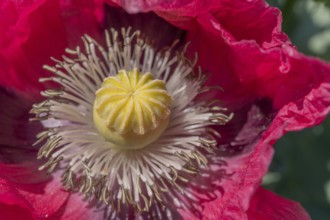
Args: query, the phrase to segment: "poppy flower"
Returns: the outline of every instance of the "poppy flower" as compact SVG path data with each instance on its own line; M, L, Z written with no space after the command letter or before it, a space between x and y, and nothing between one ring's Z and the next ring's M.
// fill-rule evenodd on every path
M0 207L2 218L10 219L230 219L309 219L308 215L300 205L259 187L273 155L273 143L288 131L299 130L320 123L329 112L329 64L300 54L281 30L281 15L278 9L270 7L263 1L142 1L61 0L17 1L6 0L0 4L3 18L0 22L0 80L1 120Z

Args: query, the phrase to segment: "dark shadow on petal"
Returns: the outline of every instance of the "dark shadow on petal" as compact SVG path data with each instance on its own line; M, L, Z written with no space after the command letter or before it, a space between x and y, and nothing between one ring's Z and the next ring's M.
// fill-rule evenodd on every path
M16 93L5 88L0 88L0 101L3 105L0 109L0 119L1 123L0 136L0 161L8 163L16 163L21 162L25 160L30 160L29 158L32 156L36 156L37 149L32 146L35 141L36 134L41 130L41 124L34 122L29 122L30 117L29 112L34 101L34 100L29 98L25 95Z
M113 28L119 31L123 28L131 27L133 31L140 30L143 37L147 38L153 46L157 49L161 49L172 44L175 40L179 39L181 44L184 44L185 35L185 31L179 29L171 25L167 22L155 14L151 12L149 13L129 14L120 8L112 7L105 5L105 15L106 15L104 27L107 29Z
M266 130L274 117L276 116L276 112L273 108L271 100L267 99L261 99L256 101L252 104L248 104L233 112L234 116L232 120L227 124L218 128L219 133L221 134L221 138L218 140L219 146L219 150L223 152L223 156L235 155L248 148L251 148L255 142L259 139L262 132Z

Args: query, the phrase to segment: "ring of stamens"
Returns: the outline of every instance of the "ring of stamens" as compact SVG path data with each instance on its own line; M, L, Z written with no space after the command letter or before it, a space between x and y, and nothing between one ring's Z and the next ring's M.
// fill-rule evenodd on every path
M196 74L194 66L196 62L187 62L182 54L174 56L171 47L159 52L139 37L139 32L133 32L123 29L121 34L114 30L110 33L106 30L106 49L87 35L82 38L84 45L83 51L79 46L73 50L67 50L69 56L63 56L63 61L55 60L56 66L43 67L55 75L39 80L43 82L50 81L58 83L62 88L58 90L47 90L42 93L46 100L33 106L31 112L36 116L33 120L41 120L46 130L38 134L36 144L42 144L37 157L49 159L40 169L46 169L51 173L57 165L64 170L62 177L63 184L70 189L80 191L87 197L95 198L103 203L111 206L115 212L120 213L124 206L131 207L140 212L149 210L153 203L161 203L168 200L176 192L187 193L189 189L184 188L192 177L198 173L199 168L207 164L206 154L212 153L213 149L217 144L218 132L212 126L226 124L233 116L224 114L224 109L211 103L196 101L205 94L211 94L213 90L202 86L205 79L200 71ZM153 74L153 78L164 81L168 92L172 99L168 124L160 136L139 150L113 148L113 143L105 140L95 127L93 117L93 106L95 98L95 93L101 86L104 79L113 76L121 70L134 70L135 68L142 72ZM182 202L181 206L186 207L188 203Z

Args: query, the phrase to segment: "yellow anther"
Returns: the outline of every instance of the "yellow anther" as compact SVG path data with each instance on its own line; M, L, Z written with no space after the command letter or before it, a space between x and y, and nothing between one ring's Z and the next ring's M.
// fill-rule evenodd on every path
M140 73L136 68L131 71L120 70L118 74L104 79L100 89L96 91L96 97L94 103L94 122L97 129L102 136L107 140L113 143L116 148L125 149L139 149L146 146L158 138L167 127L169 119L171 102L172 100L166 89L164 81L154 79L150 73Z

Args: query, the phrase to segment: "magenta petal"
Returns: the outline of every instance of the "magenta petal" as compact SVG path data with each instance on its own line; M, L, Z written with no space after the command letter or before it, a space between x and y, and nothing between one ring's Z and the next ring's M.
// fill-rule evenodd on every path
M13 166L14 165L0 164L0 195L1 193L0 205L14 205L10 207L14 209L15 208L20 207L20 208L30 212L34 219L39 219L46 218L51 216L59 210L65 203L68 198L69 193L63 190L58 178L55 178L51 180L48 179L43 181L36 182L30 179L35 177L32 175L26 176L24 171L21 177L20 172L25 169L17 165L15 170ZM10 178L6 179L9 175L7 172L10 167L11 167L13 174L11 174ZM16 176L13 182L13 176ZM40 175L44 175L43 173L39 173Z
M197 14L201 11L206 11L213 7L217 5L219 1L210 0L206 1L202 1L198 0L197 1L187 0L175 0L171 1L155 0L105 0L111 4L116 4L120 6L126 10L130 13L146 12L153 11L158 11L163 12L165 11L176 12L172 14L179 17L184 16L193 16Z
M225 91L221 98L224 101L230 106L235 105L242 105L242 103L249 102L261 97L264 98L272 98L274 93L278 87L284 80L286 61L284 56L284 52L281 45L286 45L290 43L286 41L280 42L275 36L271 35L271 30L254 30L263 33L268 33L266 38L272 37L265 47L265 41L254 39L250 36L246 36L247 39L243 39L237 40L235 36L224 27L226 24L221 22L216 14L208 13L203 13L197 19L198 25L195 30L188 32L188 38L191 42L191 51L197 51L199 55L199 63L205 70L211 72L210 82L214 84L221 85ZM259 12L258 3L254 8L249 6L249 10ZM280 27L274 26L273 33ZM265 9L271 11L272 8ZM255 17L255 19L260 19L260 17Z
M285 200L269 192L258 188L271 160L273 153L272 145L287 131L300 129L320 123L330 111L330 65L317 60L306 57L298 53L281 29L281 16L279 10L268 6L263 0L240 1L226 0L195 0L171 1L149 0L108 0L111 4L121 6L129 12L155 12L152 16L141 16L143 24L157 15L187 33L187 40L191 42L190 52L197 52L199 56L199 63L204 70L211 73L210 82L223 87L225 92L219 98L232 110L238 113L233 121L238 122L237 128L230 137L222 138L229 143L243 141L237 154L223 155L225 162L224 169L227 175L218 174L223 194L211 202L203 203L205 219L275 219L287 217L291 219L309 219L308 215L296 203ZM94 11L101 12L94 5L93 0L47 0L27 1L5 1L0 4L0 11L7 18L0 21L0 30L3 35L0 39L0 81L2 86L13 88L35 95L39 93L40 85L37 81L39 77L48 75L41 69L42 64L49 63L49 56L59 57L66 46L74 46L82 34L87 33L98 39L100 30ZM27 113L33 102L19 93L12 93L1 87L0 94L0 101L8 106L0 110L2 125L0 133L0 160L10 163L18 163L18 166L6 164L0 167L0 209L19 210L26 214L26 218L81 219L103 219L100 213L93 213L76 194L71 196L61 188L58 174L51 181L42 173L37 176L36 168L38 164L29 162L36 151L31 146L39 127L29 123ZM257 102L266 101L271 108L270 112L262 116L268 121L252 126L255 120L245 121L245 108L256 107L264 110ZM151 36L158 36L158 24L146 26L152 33L146 33ZM259 117L262 113L255 112L250 117ZM104 1L94 0L99 3Z
M72 193L69 197L65 204L55 213L48 219L51 220L59 220L57 219L66 220L92 220L90 219L97 220L102 220L105 218L104 215L104 210L102 209L99 210L94 208L92 205L88 205L88 203L84 201L82 196L77 193Z
M66 47L77 46L81 36L87 33L92 34L95 39L99 36L99 28L96 17L94 8L94 4L93 0L73 1L49 0L43 0L39 1L2 1L0 4L0 14L5 14L6 19L0 20L0 32L2 33L0 39L0 84L3 86L10 86L37 96L43 85L37 81L41 77L48 76L48 72L42 69L42 65L53 63L50 59L52 57L60 58Z
M33 215L38 218L44 218L52 215L64 204L68 197L69 193L64 191L60 182L58 180L60 179L55 179L46 183L35 184L33 185L17 185L17 190L21 196L25 198L27 202L29 202L33 208ZM51 203L48 201L52 201Z
M34 219L31 214L31 212L27 209L21 206L14 204L16 205L9 205L1 203L1 200L0 203L0 209L1 217L2 219L11 220L16 220L21 219L28 220L32 220ZM0 193L0 196L5 198L2 199L5 200L8 202L8 200L12 200L7 198L6 195Z
M330 65L318 60L307 57L297 52L281 29L281 15L279 10L268 6L265 2L260 0L248 1L237 1L223 0L218 2L208 1L201 7L197 7L202 1L138 1L134 4L129 1L120 1L122 5L132 3L132 7L137 7L142 10L153 10L162 17L173 24L188 31L188 38L191 42L190 48L192 52L198 52L199 62L205 70L211 73L210 82L222 86L226 92L220 98L229 106L235 107L259 98L269 98L273 100L274 110L280 110L279 116L283 115L292 125L302 128L306 126L298 124L304 123L308 126L320 123L329 110L328 90ZM297 120L298 117L303 120ZM235 19L231 19L234 15Z
M191 42L189 49L193 55L196 51L199 56L199 63L205 71L212 73L210 80L213 84L221 85L227 94L220 98L228 104L226 105L236 104L250 101L258 96L271 97L279 84L285 79L281 76L281 67L284 72L286 61L281 46L284 45L290 45L290 42L285 34L281 30L281 15L278 9L270 7L262 0L246 1L233 1L223 0L221 1L135 1L118 1L117 3L128 10L147 11L151 10L172 24L187 31L187 40ZM131 10L126 8L131 6Z
M12 186L11 183L0 177L0 210L5 210L6 207L10 210L18 210L29 213L27 216L31 215L30 216L30 220L32 217L30 212L32 208L28 202L22 198ZM11 213L7 212L4 216L11 216ZM16 214L12 212L13 216ZM3 217L2 214L1 217Z
M11 14L10 21L4 22L0 22L0 29L2 34L0 38L0 81L2 86L12 86L24 91L38 95L37 89L42 88L40 83L38 82L38 78L46 75L42 69L42 65L49 62L50 56L59 56L63 51L66 44L64 25L61 23L60 10L58 1L54 0L42 0L40 1L2 1L0 9L2 13Z
M270 48L289 41L288 37L281 31L281 27L282 19L280 10L276 8L270 7L264 0L240 1L222 0L217 10L211 13L221 25L223 29L232 35L236 41L249 40L257 42L262 48ZM235 19L231 18L235 17Z
M99 41L102 39L103 34L103 30L97 19L96 8L95 4L93 0L69 0L71 1L63 0L59 0L60 8L61 24L65 26L65 35L67 43L66 47L74 48L81 42L81 38L85 33L91 36L95 39Z
M245 150L238 155L226 159L227 163L226 172L230 174L227 178L223 179L221 183L223 190L223 194L213 201L204 204L205 207L203 213L205 219L239 219L241 220L246 219L246 211L249 206L250 197L259 185L263 177L266 173L269 164L273 155L273 149L271 145L262 143L259 143L254 146L253 145L247 146ZM253 147L253 149L249 148Z
M278 219L285 220L309 220L311 219L307 212L303 209L299 203L286 199L271 192L265 189L259 188L254 195L251 200L249 209L247 212L249 219L254 220L280 220Z
M288 41L288 37L283 33L281 31L281 24L282 20L279 9L270 7L264 0L239 1L223 0L210 0L206 1L196 0L175 0L171 1L153 0L107 0L107 2L119 5L131 13L154 11L166 20L171 23L181 27L183 29L190 29L189 25L185 27L184 23L191 24L197 17L207 13L212 14L227 32L231 34L237 41L242 40L254 40L264 47L267 48ZM191 23L186 21L191 20Z

